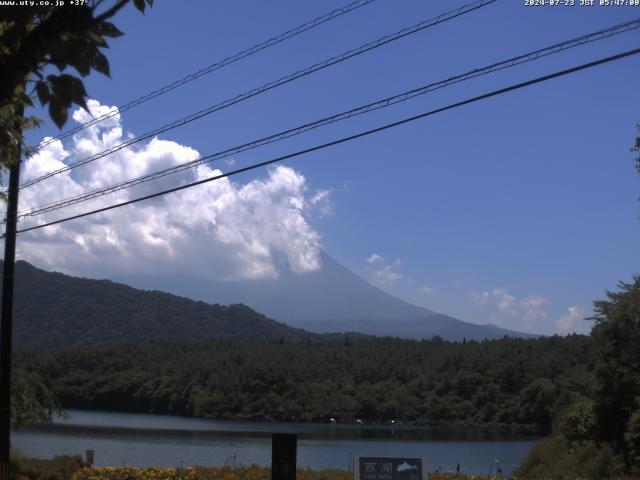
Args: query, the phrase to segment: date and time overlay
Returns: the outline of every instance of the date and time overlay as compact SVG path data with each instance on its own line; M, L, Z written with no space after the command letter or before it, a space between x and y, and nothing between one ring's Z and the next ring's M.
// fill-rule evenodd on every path
M640 7L640 0L521 0L524 7ZM0 6L33 7L40 6L63 7L86 5L90 0L0 0Z

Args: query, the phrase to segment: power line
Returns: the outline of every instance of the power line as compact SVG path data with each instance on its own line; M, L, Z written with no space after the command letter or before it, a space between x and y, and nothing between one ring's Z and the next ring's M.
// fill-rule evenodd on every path
M152 91L100 116L49 139L41 143L38 148L39 149L57 140L61 140L125 111L129 110L143 103L169 92L194 80L261 51L298 35L345 14L371 3L376 0L358 0L332 11L269 39L201 69Z
M446 111L536 84L600 65L608 63L640 53L640 47L611 56L556 72L490 92L433 110L416 115L372 129L282 156L234 170L229 172L179 186L127 201L115 204L57 220L18 230L17 233L23 233L104 212L196 186L249 171L340 144L370 135Z
M280 78L256 88L182 118L164 126L142 135L128 140L103 151L80 160L59 169L50 172L25 183L20 188L26 188L58 174L63 173L75 168L97 160L139 142L165 132L192 122L198 119L275 88L339 63L407 36L481 8L493 3L498 0L477 0L457 9L446 12L436 17L419 23L373 41L329 59Z
M565 41L480 68L414 89L309 123L271 135L191 161L104 187L22 211L19 216L21 218L43 214L109 194L204 164L301 134L307 131L406 101L420 95L464 81L528 62L578 46L586 44L632 30L640 28L640 18Z

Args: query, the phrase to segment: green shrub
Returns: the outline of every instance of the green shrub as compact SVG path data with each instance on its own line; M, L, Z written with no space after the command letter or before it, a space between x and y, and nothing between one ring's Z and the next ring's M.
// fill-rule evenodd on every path
M73 474L81 469L85 466L81 456L58 456L52 459L45 459L29 458L22 455L17 452L12 451L10 461L10 480L19 480L24 477L28 477L29 480L69 480Z
M514 474L514 477L525 479L563 480L568 479L588 479L592 480L618 478L624 476L624 460L619 456L607 445L588 441L578 443L570 443L562 437L549 437L538 442L532 449Z

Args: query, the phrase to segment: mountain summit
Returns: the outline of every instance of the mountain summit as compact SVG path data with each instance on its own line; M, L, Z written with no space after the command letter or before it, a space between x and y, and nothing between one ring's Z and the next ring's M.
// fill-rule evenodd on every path
M301 274L294 273L287 266L281 266L279 275L276 279L228 282L207 280L182 275L168 276L122 276L118 280L138 288L159 290L211 303L229 304L242 303L278 321L294 327L320 333L329 332L357 332L381 336L385 335L418 339L429 338L438 335L447 340L502 338L504 335L522 337L530 335L500 328L496 326L472 324L401 300L373 286L325 253L322 253L322 267L318 271Z

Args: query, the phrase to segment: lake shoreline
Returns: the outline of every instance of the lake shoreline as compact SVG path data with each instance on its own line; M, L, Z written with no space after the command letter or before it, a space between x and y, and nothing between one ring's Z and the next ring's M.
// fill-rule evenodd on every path
M295 433L298 437L298 465L315 470L334 469L347 470L353 456L425 457L429 471L454 471L459 461L465 472L485 475L493 459L499 459L505 475L515 470L540 438L526 434L482 429L449 429L425 427L378 425L330 424L220 421L182 417L81 410L69 410L70 418L47 425L35 426L15 431L12 435L12 445L25 455L38 458L53 458L60 455L83 455L89 448L95 452L95 466L175 467L193 465L212 467L223 464L234 457L238 466L258 465L263 467L271 464L272 433Z
M338 426L384 428L421 428L437 430L487 430L499 432L521 433L539 437L547 436L548 432L536 425L529 424L485 423L441 422L430 422L426 423L393 421L386 422L350 421L337 421L316 422L293 418L285 421L261 418L229 417L218 417L177 415L172 413L144 411L133 409L82 408L78 407L68 407L62 406L67 411L100 412L118 414L145 415L153 415L171 418L220 422L237 422L278 425L295 424L314 426L327 426L331 425Z

